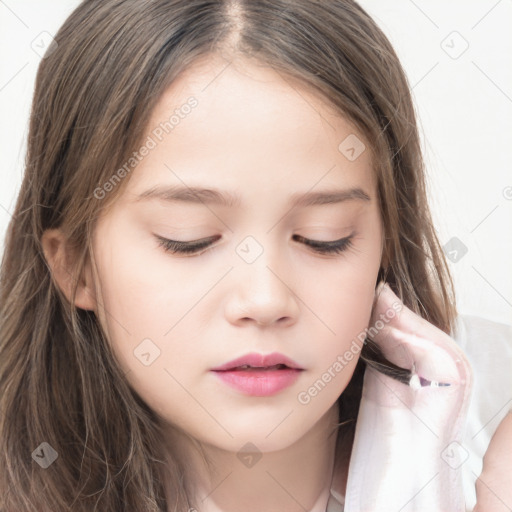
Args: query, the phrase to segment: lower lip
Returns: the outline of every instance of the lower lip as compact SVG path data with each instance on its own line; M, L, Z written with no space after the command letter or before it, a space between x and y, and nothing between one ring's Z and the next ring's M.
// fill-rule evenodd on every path
M247 395L254 396L271 396L292 385L297 379L302 370L296 369L283 369L279 370L243 370L213 371L223 382Z

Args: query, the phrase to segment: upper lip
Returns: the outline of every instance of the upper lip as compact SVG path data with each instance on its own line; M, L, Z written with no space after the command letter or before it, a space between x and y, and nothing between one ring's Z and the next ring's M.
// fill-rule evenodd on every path
M297 363L286 356L279 353L275 352L270 354L249 353L212 369L212 371L220 371L233 369L237 367L247 365L253 367L262 367L262 368L281 364L293 369L303 369Z

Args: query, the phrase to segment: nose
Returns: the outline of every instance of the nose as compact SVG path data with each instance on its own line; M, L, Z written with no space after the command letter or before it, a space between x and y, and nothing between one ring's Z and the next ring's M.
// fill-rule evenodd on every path
M294 278L289 270L284 270L285 263L278 256L276 251L265 249L259 258L251 264L241 260L231 274L233 285L231 289L232 293L226 307L226 317L234 325L240 325L252 323L262 326L276 325L287 326L291 325L297 321L299 310L299 299L294 289L295 287Z

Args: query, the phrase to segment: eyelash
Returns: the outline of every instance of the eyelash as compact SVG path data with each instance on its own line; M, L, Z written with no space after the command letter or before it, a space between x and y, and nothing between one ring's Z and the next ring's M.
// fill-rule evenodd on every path
M307 239L299 235L294 235L295 238L312 248L314 252L330 255L335 254L340 254L353 247L353 242L354 234L338 240L325 242ZM181 242L168 239L156 235L159 245L167 252L193 255L203 249L210 248L211 243L220 237L211 237L202 241L192 242Z

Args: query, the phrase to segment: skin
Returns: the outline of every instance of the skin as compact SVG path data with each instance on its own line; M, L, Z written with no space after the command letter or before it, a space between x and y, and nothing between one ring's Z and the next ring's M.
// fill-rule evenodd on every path
M154 110L147 133L166 120L193 95L199 103L136 167L124 189L95 227L92 256L79 287L76 305L96 312L130 384L163 419L195 438L215 463L217 471L210 473L184 438L179 446L187 457L187 472L197 485L196 510L201 512L254 511L325 511L334 464L335 428L338 412L336 400L349 384L359 353L307 404L299 403L297 395L309 388L351 345L368 326L384 241L375 178L368 149L352 162L337 148L347 136L360 133L312 92L267 67L239 59L227 67L224 60L211 57L195 64L171 84ZM276 351L287 355L304 369L295 383L272 397L248 397L225 385L210 369L249 352L270 353ZM138 201L134 198L152 186L184 185L224 189L240 194L241 204L235 207L147 199ZM292 193L361 187L371 199L292 208L287 204ZM62 233L54 229L44 234L43 245L58 282L68 294L70 285L64 268L71 262ZM154 235L181 241L191 241L221 234L210 250L194 256L167 253ZM293 238L293 234L320 241L333 241L353 234L353 245L341 254L323 255ZM147 367L133 354L136 347L147 337L160 349L160 355ZM254 238L264 252L249 264L235 250L248 235ZM263 455L250 469L236 455L250 441ZM334 474L335 488L344 491L346 463Z
M512 510L512 419L512 411L510 411L501 422L492 438L483 460L483 468L479 477L476 482L476 488L477 502L473 512L504 512Z

